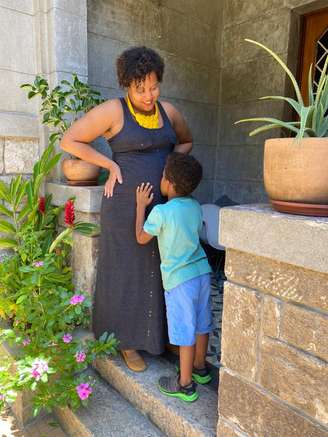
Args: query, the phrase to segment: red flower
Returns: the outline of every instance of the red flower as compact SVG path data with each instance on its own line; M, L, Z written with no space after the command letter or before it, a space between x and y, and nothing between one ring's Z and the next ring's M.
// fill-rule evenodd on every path
M74 224L75 217L74 208L74 203L72 200L68 200L65 205L65 223L69 226L73 226Z
M39 200L38 209L41 214L45 214L45 197L40 197Z

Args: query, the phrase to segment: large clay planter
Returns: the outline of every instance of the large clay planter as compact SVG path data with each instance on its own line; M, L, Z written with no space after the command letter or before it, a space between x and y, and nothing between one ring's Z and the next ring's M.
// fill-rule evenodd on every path
M280 212L284 212L308 215L328 216L328 138L306 138L298 141L293 138L278 138L265 141L264 162L264 182L267 193L274 208Z
M64 159L62 162L62 169L65 176L69 184L74 185L96 185L99 174L100 168L95 165L82 160L76 159Z

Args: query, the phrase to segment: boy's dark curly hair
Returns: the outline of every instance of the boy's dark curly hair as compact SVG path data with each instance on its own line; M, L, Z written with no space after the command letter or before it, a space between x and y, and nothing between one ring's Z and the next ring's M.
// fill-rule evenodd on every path
M142 82L148 74L154 71L156 74L158 81L161 82L163 77L164 69L164 62L157 52L144 46L132 47L126 50L118 57L116 62L118 82L121 88L129 87L134 80L138 83Z
M182 153L174 152L168 156L165 168L165 178L174 185L174 187L177 193L182 196L187 196L191 194L196 188L200 182L202 178L202 167L200 163L191 155L184 154Z

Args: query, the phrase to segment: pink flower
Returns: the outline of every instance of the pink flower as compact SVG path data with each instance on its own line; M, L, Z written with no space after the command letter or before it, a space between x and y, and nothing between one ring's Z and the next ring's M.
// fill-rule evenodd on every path
M0 402L5 400L5 395L4 394L0 394Z
M64 343L69 343L71 342L73 338L71 334L64 334L62 338Z
M45 373L49 370L48 365L48 364L45 360L39 359L37 359L32 363L31 376L34 378L38 381L41 377L43 373Z
M41 375L37 370L33 369L32 368L31 375L31 376L37 380L38 381L40 379Z
M23 346L26 346L31 343L31 340L29 338L25 338L22 342Z
M44 262L42 261L35 261L33 264L34 267L42 267L44 264Z
M70 300L70 304L75 305L81 303L85 300L85 296L81 295L74 295Z
M80 351L75 354L76 362L81 363L79 362L84 362L86 358L86 356L85 352L81 351Z
M87 383L80 383L76 388L78 395L81 400L84 400L88 398L92 392L92 390L91 386Z

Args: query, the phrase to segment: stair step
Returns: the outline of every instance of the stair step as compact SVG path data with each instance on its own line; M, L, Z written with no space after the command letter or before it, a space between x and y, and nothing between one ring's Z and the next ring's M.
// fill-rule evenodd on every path
M137 373L130 371L125 365L120 357L101 359L97 359L93 365L103 378L107 380L123 397L145 414L168 436L173 437L207 437L216 435L218 403L217 391L210 387L197 385L200 396L198 401L189 404L175 398L167 397L159 392L157 384L159 376L165 375L176 374L175 366L162 357L156 357L146 354L144 354L148 367L145 372ZM139 433L138 436L144 435Z
M105 381L101 379L95 370L87 371L96 381L94 388L94 392L86 408L81 407L75 412L67 408L55 410L55 414L62 427L70 437L126 437L130 436L155 437L164 437L164 434L154 425L139 411L135 408Z

